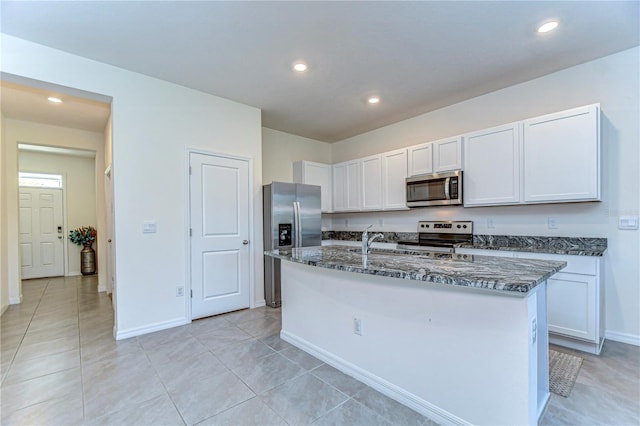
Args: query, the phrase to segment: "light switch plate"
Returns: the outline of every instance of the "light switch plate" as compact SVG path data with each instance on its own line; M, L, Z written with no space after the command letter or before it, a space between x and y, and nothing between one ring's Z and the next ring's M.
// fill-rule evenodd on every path
M156 222L154 221L144 221L143 224L143 233L156 233L157 228L156 227Z
M619 219L618 228L622 230L637 230L639 226L639 217L637 216L620 216Z

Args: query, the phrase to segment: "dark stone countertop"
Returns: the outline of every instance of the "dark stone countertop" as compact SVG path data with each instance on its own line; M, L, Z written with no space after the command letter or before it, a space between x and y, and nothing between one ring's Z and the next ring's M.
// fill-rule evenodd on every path
M490 290L515 295L525 295L539 284L566 266L566 262L485 256L461 255L444 253L373 249L367 257L363 256L360 248L335 245L329 246L300 248L284 251L274 250L265 252L265 254L284 260L323 268L403 279Z
M456 247L490 250L519 251L524 252L557 254L585 256L603 256L607 249L607 238L602 238L527 236L497 235L473 235L473 243L459 245ZM360 241L362 233L351 231L323 231L322 240L347 241ZM417 241L419 234L408 232L382 232L385 237L375 241L386 243L396 243L400 241ZM368 231L371 236L379 231Z

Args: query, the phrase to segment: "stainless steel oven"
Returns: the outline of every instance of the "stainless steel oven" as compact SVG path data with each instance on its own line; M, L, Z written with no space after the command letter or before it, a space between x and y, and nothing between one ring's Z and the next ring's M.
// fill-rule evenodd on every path
M456 246L462 243L471 243L473 240L473 222L469 221L420 221L418 224L418 240L404 241L398 241L398 248L414 250L435 251L453 253Z
M417 176L406 178L406 200L407 207L421 207L432 206L455 205L461 205L463 201L462 170Z

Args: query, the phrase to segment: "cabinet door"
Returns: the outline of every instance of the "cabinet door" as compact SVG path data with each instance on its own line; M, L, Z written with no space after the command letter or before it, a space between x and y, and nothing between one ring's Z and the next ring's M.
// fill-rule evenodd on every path
M568 274L559 272L547 280L547 303L549 331L586 340L597 342L596 302L595 298L597 281L595 276L589 276L574 274Z
M407 166L407 150L403 149L389 152L382 155L382 182L383 204L383 209L387 210L398 209L407 209L406 202L406 188Z
M336 164L332 166L333 188L332 199L333 197L333 209L335 212L347 210L347 166L345 162L340 164Z
M524 121L523 149L524 153L524 202L600 201L600 161L599 110L598 104L583 107L531 119Z
M412 176L424 174L433 173L433 145L431 142L408 148L408 176Z
M464 136L464 198L464 207L489 205L516 204L520 202L520 126L516 123L511 124L468 134Z
M332 212L332 165L305 161L294 162L294 182L313 185L317 185L321 187L321 212Z
M361 185L362 191L362 210L382 210L382 163L380 155L375 155L362 159L361 169L362 173Z
M362 202L361 199L361 160L354 160L346 163L346 172L347 180L346 191L347 189L346 198L346 209L352 211L356 211L361 209Z
M435 173L461 169L462 165L461 158L461 137L456 137L454 138L446 139L433 142L433 169Z

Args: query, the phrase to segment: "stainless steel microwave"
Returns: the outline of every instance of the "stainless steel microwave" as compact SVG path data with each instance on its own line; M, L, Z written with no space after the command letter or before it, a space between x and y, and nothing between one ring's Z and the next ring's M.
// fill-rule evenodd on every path
M460 169L455 171L422 175L406 178L406 201L407 207L441 206L448 205L461 205L463 201L463 182L462 177L463 173Z

